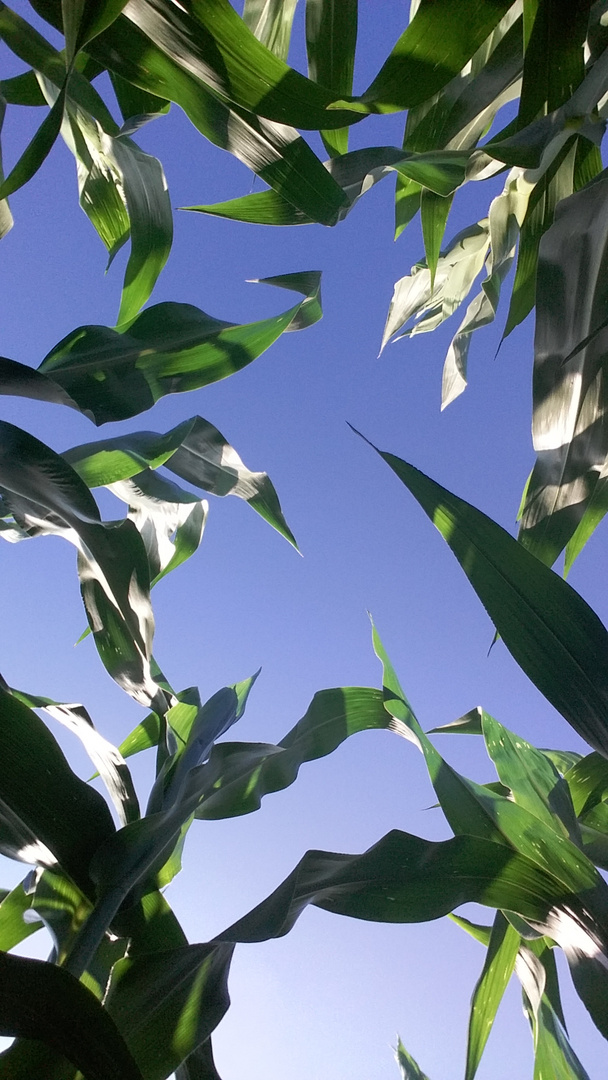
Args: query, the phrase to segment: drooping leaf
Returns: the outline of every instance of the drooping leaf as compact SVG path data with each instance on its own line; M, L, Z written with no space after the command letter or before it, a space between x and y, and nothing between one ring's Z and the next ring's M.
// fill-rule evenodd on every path
M176 1070L176 1080L221 1080L213 1058L211 1039L209 1038L196 1049Z
M142 1076L113 1020L92 994L66 971L46 962L15 957L0 952L0 968L2 975L0 994L0 1032L4 1035L16 1035L24 1038L41 1040L52 1049L64 1054L79 1067L89 1080L142 1080ZM17 1080L18 1073L12 1070L9 1074Z
M335 222L344 203L344 194L295 128L265 120L220 98L188 68L183 68L127 19L122 17L90 45L91 52L106 68L147 92L179 104L199 131L213 143L232 153L291 203L313 219L328 225ZM151 6L146 4L146 15L151 16ZM178 10L172 5L172 9L179 18Z
M608 454L608 434L604 417L606 395L604 361L608 331L600 332L586 347L571 353L602 321L608 296L605 279L608 254L608 234L605 225L608 190L608 174L604 172L592 183L559 205L554 224L541 241L537 290L537 318L535 346L533 435L537 459L527 493L520 531L520 542L545 562L552 563L581 524L581 531L574 542L578 551L601 515L601 471ZM592 503L595 487L599 488L597 500ZM588 505L590 513L582 523Z
M52 868L58 862L88 896L93 892L88 870L89 861L98 849L116 831L104 799L72 772L60 748L46 726L29 708L0 687L0 844L5 855Z
M534 1070L534 1080L542 1080L546 1077L554 1077L558 1080L589 1080L588 1075L570 1045L561 1011L555 963L551 950L542 942L522 942L516 962L516 972L522 985L524 1009L528 1016L533 1031L535 1057Z
M608 728L606 721L608 702L608 633L598 618L581 597L487 516L446 490L419 471L394 455L377 451L413 494L449 544L487 610L506 646L527 675L581 736L604 755L608 755Z
M193 417L162 435L152 432L140 432L72 448L63 455L90 488L107 484L120 497L131 503L132 487L116 487L119 482L129 479L141 487L142 506L147 506L146 497L177 505L178 501L194 504L197 497L159 478L158 485L142 470L146 467L153 469L163 465L180 478L214 495L235 495L245 500L266 520L295 546L295 540L284 519L276 492L266 472L253 472L246 467L235 450L212 424L200 417Z
M66 97L66 89L64 85L51 109L17 162L0 185L0 200L4 200L31 180L46 159L59 135L63 119Z
M452 203L452 197L441 197L430 191L422 189L420 204L421 222L425 253L426 264L430 274L430 280L431 300L433 295L436 271L448 218Z
M467 1057L465 1080L473 1080L476 1073L499 1006L514 968L521 938L499 910L495 917L483 969L474 991L472 999L468 1033Z
M228 1008L227 976L233 949L229 944L187 945L180 948L158 951L138 957L121 959L114 967L105 1005L147 1080L163 1080L202 1044L206 1042Z
M532 185L521 170L513 170L508 176L503 192L490 203L488 218L490 247L486 263L487 276L482 282L480 290L468 306L463 320L450 344L444 365L442 380L442 410L453 402L466 387L468 354L473 333L493 321L497 310L502 284L511 267L521 226L524 219Z
M11 230L13 223L13 218L7 201L3 199L0 203L0 240ZM6 99L2 93L2 89L0 86L0 133L2 129L6 108ZM4 174L2 164L2 154L0 148L0 184L4 179Z
M164 303L148 308L122 333L103 326L80 327L60 342L43 361L38 370L59 384L97 424L128 418L148 409L165 394L192 390L226 377L243 368L270 346L281 333L309 326L321 317L319 294L320 276L316 271L285 275L263 281L303 293L304 299L280 315L241 326L214 319L192 305Z

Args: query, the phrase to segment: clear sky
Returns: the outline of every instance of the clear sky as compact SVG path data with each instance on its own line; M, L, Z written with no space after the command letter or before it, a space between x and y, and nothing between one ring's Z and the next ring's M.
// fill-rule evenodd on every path
M392 286L423 253L417 224L393 244L393 182L388 178L366 195L345 223L331 230L318 226L266 229L176 212L174 249L152 299L192 302L218 318L244 323L290 305L291 297L245 280L299 270L322 269L325 319L306 332L287 336L240 374L195 394L165 398L147 415L102 429L99 438L128 430L164 430L197 413L218 426L249 467L270 473L303 558L238 499L213 500L200 552L155 590L156 655L175 687L199 684L203 698L263 667L244 718L230 737L275 743L301 718L315 690L331 686L380 684L366 612L370 610L423 728L446 724L477 704L537 745L580 749L579 739L528 682L500 643L489 653L493 628L442 539L387 466L346 426L348 420L381 448L402 456L513 530L520 493L533 460L530 433L532 326L529 320L497 351L505 313L471 347L469 390L440 415L441 364L458 315L442 331L397 343L376 359ZM238 947L231 975L232 1007L213 1039L222 1080L398 1080L391 1052L398 1034L432 1080L458 1080L463 1074L469 997L483 961L483 950L447 920L416 926L385 926L349 921L309 908L289 936L269 944ZM330 757L304 767L294 787L266 799L258 813L224 822L194 823L186 846L185 867L168 896L192 941L208 940L273 890L309 847L359 853L396 827L436 840L448 835L419 755L411 744L385 732L356 735ZM53 345L79 324L115 324L124 262L121 255L104 277L105 251L77 204L75 169L69 151L58 144L36 178L11 200L16 225L2 244L2 355L36 366ZM103 672L90 638L74 649L84 625L72 549L57 539L2 546L4 618L0 621L0 671L12 686L65 701L83 701L103 733L118 743L144 715ZM252 173L203 140L175 106L169 115L140 131L139 144L164 162L173 207L212 202L252 191ZM507 993L479 1072L479 1080L508 1080L532 1075L531 1041L516 984ZM356 91L367 85L404 26L408 4L395 0L362 0ZM98 437L85 418L53 406L4 397L1 414L59 450ZM607 550L600 529L569 578L606 622ZM605 1045L571 991L565 991L573 1044L593 1080L604 1075ZM484 782L494 777L478 739L439 737L441 750L460 771ZM456 200L447 235L483 216L501 181L469 186ZM403 116L377 117L355 128L352 145L401 145ZM5 164L10 167L42 114L9 108L3 141ZM56 733L82 777L90 772L87 761L60 731ZM22 867L5 862L5 882L18 881ZM3 48L3 78L20 69ZM151 762L134 768L140 785L149 783ZM122 513L109 496L101 502L108 517Z

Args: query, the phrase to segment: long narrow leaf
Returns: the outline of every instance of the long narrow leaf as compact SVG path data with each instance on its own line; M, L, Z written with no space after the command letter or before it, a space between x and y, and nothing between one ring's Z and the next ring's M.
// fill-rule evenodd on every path
M487 610L504 642L524 671L579 734L604 755L608 755L608 633L598 618L579 595L484 514L437 484L418 470L392 454L377 451L419 502L449 544Z

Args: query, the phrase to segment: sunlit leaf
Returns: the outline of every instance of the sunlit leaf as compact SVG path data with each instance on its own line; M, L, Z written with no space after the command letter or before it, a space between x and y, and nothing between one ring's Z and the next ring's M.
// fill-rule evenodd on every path
M227 976L233 948L228 944L186 945L181 948L158 951L138 958L126 958L118 962L113 969L106 1006L147 1080L164 1080L187 1056L208 1039L228 1008Z
M420 1068L399 1039L395 1055L397 1063L400 1069L402 1080L430 1080L427 1076Z
M31 909L32 898L22 882L3 897L0 903L0 949L3 953L9 951L32 934L42 928L42 922L34 917L26 921L25 914Z
M287 62L293 22L297 0L245 0L242 17L244 22L258 40L280 59Z

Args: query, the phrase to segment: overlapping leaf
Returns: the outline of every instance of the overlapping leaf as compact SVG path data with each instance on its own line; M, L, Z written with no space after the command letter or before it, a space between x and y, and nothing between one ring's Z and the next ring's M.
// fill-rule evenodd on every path
M163 708L163 695L151 675L150 665L153 619L149 596L149 568L143 541L131 521L103 524L97 506L88 488L64 459L38 440L15 426L2 422L0 426L0 482L4 501L13 515L18 528L3 534L10 540L29 535L56 533L71 541L78 548L78 570L84 604L99 653L110 674L126 691L145 704L155 702Z

